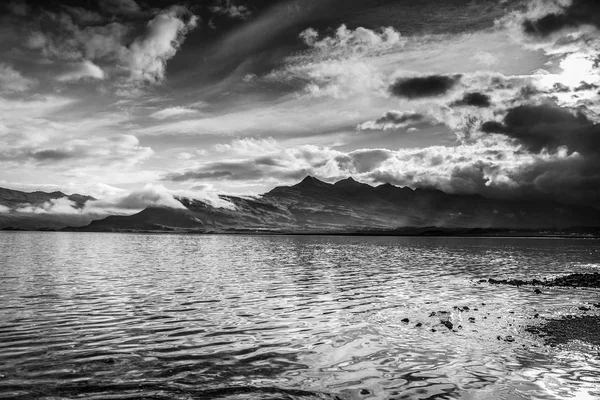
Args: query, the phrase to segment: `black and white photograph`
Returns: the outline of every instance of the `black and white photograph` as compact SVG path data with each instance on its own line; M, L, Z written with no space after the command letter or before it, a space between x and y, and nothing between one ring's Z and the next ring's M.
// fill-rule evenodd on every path
M0 0L0 400L600 400L600 0Z

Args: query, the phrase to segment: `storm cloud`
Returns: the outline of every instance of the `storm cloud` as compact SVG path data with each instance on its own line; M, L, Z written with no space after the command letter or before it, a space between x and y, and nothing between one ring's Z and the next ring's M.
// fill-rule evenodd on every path
M491 100L490 96L483 93L477 92L471 92L465 94L462 99L456 101L451 104L451 106L470 106L479 107L483 108L491 106Z
M600 124L596 124L589 120L587 116L580 111L562 108L552 104L543 104L541 105L523 105L509 110L502 123L495 121L486 122L482 126L482 131L489 133L499 133L517 140L530 151L538 153L544 150L556 152L561 146L566 146L570 152L576 151L582 154L600 154Z
M389 87L389 92L393 95L397 97L412 99L440 96L445 94L453 88L461 79L461 75L454 75L450 76L446 75L431 75L431 76L404 78L400 78Z
M553 12L535 19L526 19L523 23L523 28L526 34L543 37L547 36L564 29L577 27L583 25L593 25L600 28L600 3L596 0L572 0L567 6L561 6L560 12Z

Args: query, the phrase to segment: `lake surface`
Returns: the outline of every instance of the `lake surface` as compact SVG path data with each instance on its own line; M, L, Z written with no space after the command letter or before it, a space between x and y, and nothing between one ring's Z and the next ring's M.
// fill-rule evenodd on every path
M535 314L546 317L580 313L580 305L600 301L600 291L592 289L542 288L543 294L534 294L531 287L492 286L478 281L492 277L541 278L567 273L600 271L600 240L532 239L162 235L147 234L0 232L0 399L345 399L592 399L600 397L600 352L582 343L551 349L523 330L526 325L536 323ZM442 319L453 323L453 331L441 324Z

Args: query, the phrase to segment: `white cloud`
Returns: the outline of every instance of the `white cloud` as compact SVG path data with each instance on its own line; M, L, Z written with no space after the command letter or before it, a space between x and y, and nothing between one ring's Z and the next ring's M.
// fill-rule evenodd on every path
M181 107L169 107L151 114L150 117L161 120L170 118L175 117L188 115L199 114L198 110Z
M374 60L384 53L402 48L406 41L401 36L399 32L390 27L375 31L361 27L354 30L350 30L344 24L336 30L335 35L319 39L319 33L311 28L301 32L300 37L310 48L307 52L287 58L287 66L268 75L267 80L290 82L299 81L307 82L304 87L305 93L314 97L326 96L336 98L346 98L352 94L384 91L387 85L386 76L376 64Z
M233 140L230 144L219 144L215 145L215 150L220 153L224 153L247 156L252 155L269 154L273 152L282 150L277 141L270 137L265 139L246 138Z
M12 66L2 63L0 63L0 92L23 92L29 90L32 86L36 84L36 81L32 79L24 77L19 71L15 70Z
M7 213L11 211L10 208L6 207L7 206L0 205L0 213Z
M105 74L103 70L98 66L88 60L86 60L79 63L70 64L68 67L68 70L57 76L56 80L63 82L76 81L83 79L94 79L101 80L105 79Z
M90 202L86 205L86 209L91 210L136 210L138 211L151 206L161 206L179 209L186 209L181 203L175 199L172 193L162 185L146 184L143 189L134 191L125 195L108 198Z
M130 81L136 83L159 83L165 78L166 62L175 55L183 42L186 34L197 26L197 17L193 16L186 22L181 18L181 8L174 8L169 11L160 13L147 23L145 34L135 39L122 59L123 66L127 69Z

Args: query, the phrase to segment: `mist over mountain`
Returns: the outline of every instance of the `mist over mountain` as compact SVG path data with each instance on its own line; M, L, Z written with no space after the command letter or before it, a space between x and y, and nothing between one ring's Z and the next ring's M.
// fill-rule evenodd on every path
M131 216L112 216L98 220L75 230L88 231L188 231L212 233L235 232L314 233L331 233L382 232L410 228L436 227L451 229L498 228L507 229L558 229L574 227L600 227L600 219L596 209L550 202L545 203L511 200L488 199L479 195L463 195L449 194L433 189L415 189L385 184L374 187L350 178L331 184L309 176L296 185L277 187L257 198L229 196L219 196L232 207L215 207L204 201L182 197L175 197L184 207L179 209L151 206Z
M48 193L40 191L28 192L0 188L0 229L59 229L69 225L78 226L90 223L93 219L98 218L98 214L84 212L87 203L97 200L93 197L79 194L68 195L59 191Z

